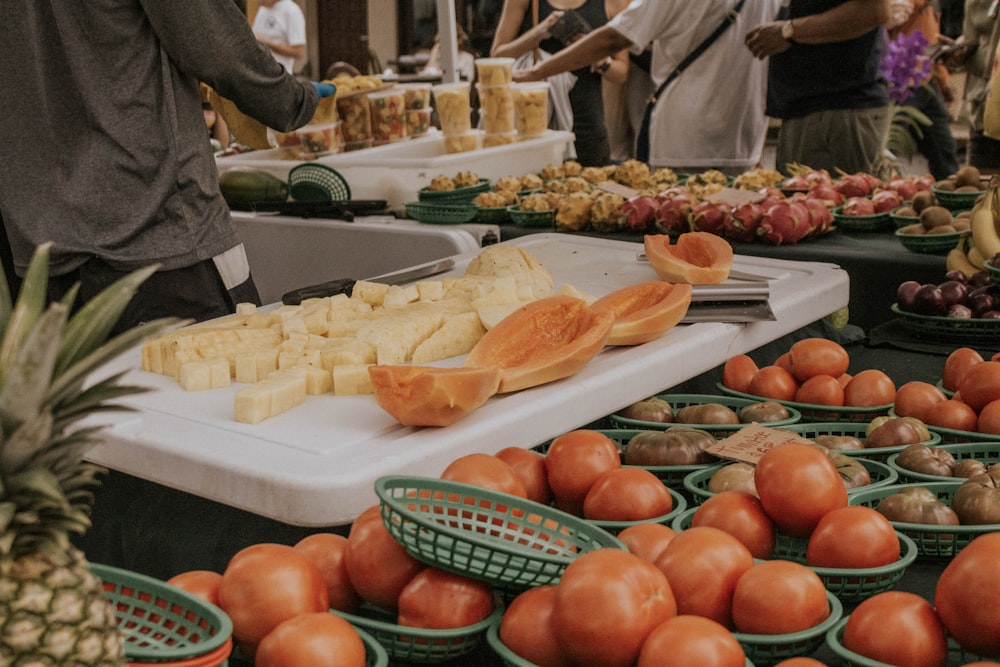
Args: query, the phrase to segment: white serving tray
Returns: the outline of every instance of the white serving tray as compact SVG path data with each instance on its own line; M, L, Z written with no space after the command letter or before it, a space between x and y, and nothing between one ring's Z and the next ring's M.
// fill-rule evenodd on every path
M438 475L453 459L471 452L493 453L510 444L529 448L716 367L734 354L745 353L832 313L849 302L849 282L846 272L832 264L737 256L734 268L771 278L771 303L778 320L750 324L704 323L677 326L657 341L634 347L606 348L581 372L565 380L494 398L461 421L446 428L405 428L378 407L373 397L311 397L295 409L252 426L232 421L234 388L186 393L171 379L137 370L131 370L126 380L158 389L126 400L140 411L118 416L108 432L110 437L87 456L94 462L148 480L298 526L332 526L350 523L361 511L378 501L373 490L374 479L387 474ZM505 242L526 247L549 269L557 285L567 283L596 296L633 283L656 278L650 265L636 260L642 244L566 234L534 234ZM112 370L139 369L140 360L138 348L115 361ZM461 275L478 250L456 256L456 269L446 275ZM454 358L441 365L459 365L462 358Z

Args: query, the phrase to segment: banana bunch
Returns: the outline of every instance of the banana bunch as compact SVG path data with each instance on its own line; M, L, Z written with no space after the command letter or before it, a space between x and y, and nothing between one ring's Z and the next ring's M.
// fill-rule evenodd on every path
M971 235L961 236L955 248L949 251L946 258L946 267L948 271L959 270L969 277L982 270L986 261L1000 253L1000 189L991 187L986 196L977 203L973 210L970 227Z

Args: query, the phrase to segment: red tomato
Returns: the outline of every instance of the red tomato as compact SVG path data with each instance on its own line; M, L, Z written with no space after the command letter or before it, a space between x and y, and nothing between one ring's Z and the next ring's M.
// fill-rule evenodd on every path
M362 598L382 608L392 610L396 609L399 594L410 580L427 566L411 556L400 543L395 540L384 525L378 504L363 511L353 522L348 537L348 544L345 554L345 564L351 584Z
M809 377L797 389L794 400L798 402L811 404L833 406L840 406L844 405L845 390L836 377L828 375L821 374Z
M834 378L838 377L847 371L850 359L847 350L837 342L824 338L814 337L800 340L792 344L788 351L790 364L792 373L799 382L803 382L812 377L819 375L826 375Z
M774 667L827 667L826 664L814 658L803 656L795 656L797 657L788 658L775 664Z
M328 599L325 583L319 570L310 560L290 546L278 544L262 543L243 548L234 555L223 573L219 588L219 605L232 619L234 638L240 646L252 649L281 622L305 612L328 612Z
M794 537L807 537L823 515L830 511L847 505L847 493L844 483L831 459L819 449L811 445L790 442L773 447L760 457L754 472L754 482L763 507L782 532Z
M650 522L641 522L628 527L617 534L618 539L633 553L653 564L669 543L677 534L673 529L663 524Z
M762 367L755 375L751 383L749 393L778 400L793 400L798 387L798 383L789 371L776 365Z
M674 538L654 564L665 574L673 592L679 614L693 614L711 619L727 627L732 626L732 596L738 579L755 564L749 549L731 535L715 528L704 526L690 528L681 532Z
M790 352L785 352L776 358L773 365L780 367L786 371L794 377Z
M929 407L925 414L925 420L926 424L955 430L974 431L978 430L979 417L973 409L962 400L950 399L935 403Z
M450 463L440 475L440 479L464 483L509 494L523 498L527 498L527 491L524 484L519 477L508 464L495 456L482 453L474 453L459 457Z
M1000 361L985 361L970 367L963 377L958 389L962 399L978 412L988 403L1000 398Z
M907 416L916 418L926 423L926 418L930 409L934 404L947 400L945 394L933 384L921 381L910 381L900 386L897 390L894 402L893 410L899 417Z
M299 667L306 665L313 667L364 667L366 660L365 646L357 632L347 620L328 612L313 612L300 614L280 624L263 638L256 652L254 662L255 667Z
M980 656L1000 656L1000 605L996 604L1000 596L1000 533L994 532L978 536L954 556L944 569L937 582L934 594L934 601L938 614L951 636L964 648Z
M965 430L977 430L978 432L992 434L1000 434L1000 398L986 404L980 412L977 418L974 429L962 429Z
M509 465L525 486L528 499L547 505L552 501L552 493L547 480L545 466L545 457L539 452L518 447L507 447L496 453L496 457Z
M737 583L733 598L733 620L737 631L750 634L783 634L803 631L813 627L829 617L830 609L825 586L819 576L805 565L785 560L758 561L753 567L746 571Z
M506 647L529 662L540 667L570 667L571 661L556 640L552 619L555 602L556 585L543 585L527 589L516 596L505 610L499 630L499 638Z
M693 513L691 527L706 526L714 527L734 536L747 547L754 558L765 560L771 558L775 545L776 529L773 521L764 510L759 498L749 493L741 491L724 491L715 494L704 501Z
M346 536L333 533L315 533L304 538L294 545L295 549L302 553L313 562L322 574L327 588L330 608L350 613L356 611L360 605L361 600L350 581L345 560L348 541Z
M984 361L984 359L979 352L971 348L965 347L960 347L951 352L948 356L945 362L942 373L942 386L946 389L953 392L958 390L959 385L962 378L968 370L974 365Z
M916 594L902 591L887 591L872 596L860 602L850 615L844 628L841 643L845 648L873 660L903 667L943 667L947 662L947 640L944 628L933 607L928 601Z
M673 667L745 667L746 655L741 645L729 629L710 619L692 615L679 615L662 623L652 631L642 646L636 667L660 667L667 664Z
M844 405L859 407L871 407L890 404L894 402L896 388L894 383L885 372L877 369L867 369L856 373L844 388Z
M863 506L847 506L827 512L819 521L809 538L805 563L815 567L860 569L878 567L896 562L900 557L899 539L892 525L887 518L872 508Z
M622 467L605 472L593 483L584 500L583 515L586 519L609 521L636 521L656 518L669 513L673 507L673 499L667 488L660 479L644 468L632 467Z
M487 583L432 567L427 567L413 577L403 589L398 598L398 624L412 627L434 629L449 629L465 627L482 621L493 612L495 603L492 587Z
M557 587L553 623L559 643L572 660L580 664L598 664L608 667L627 667L633 665L638 657L641 646L653 628L676 614L676 603L665 575L652 564L626 551L613 548L603 548L581 554L567 566Z
M729 358L723 365L722 374L722 381L723 385L733 390L745 393L749 393L751 381L758 370L756 362L746 354L739 354Z
M582 507L584 499L592 484L605 472L622 466L616 443L606 435L596 430L580 429L560 435L551 442L545 457L547 479L552 490L557 505L577 515L582 515Z
M178 574L167 580L167 584L173 585L214 605L219 606L219 588L222 577L220 573L208 570L193 570Z

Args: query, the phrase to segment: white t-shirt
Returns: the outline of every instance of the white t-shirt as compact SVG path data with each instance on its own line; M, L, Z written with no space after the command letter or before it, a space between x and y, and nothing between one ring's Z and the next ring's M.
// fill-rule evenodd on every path
M650 164L656 167L671 166L753 168L760 158L767 129L767 120L764 113L767 81L767 62L755 59L743 42L746 33L757 25L774 20L783 0L747 0L736 21L684 72L673 81L659 98L653 111L650 135ZM737 4L737 0L634 0L607 24L632 42L632 52L639 53L652 43L652 77L657 88L683 59L717 28L726 14Z
M279 0L271 7L260 6L256 13L253 25L253 31L256 35L272 41L291 46L297 46L306 44L306 26L304 14L294 0ZM282 64L289 73L294 73L295 59L291 57L282 55L272 50L272 54L277 61Z

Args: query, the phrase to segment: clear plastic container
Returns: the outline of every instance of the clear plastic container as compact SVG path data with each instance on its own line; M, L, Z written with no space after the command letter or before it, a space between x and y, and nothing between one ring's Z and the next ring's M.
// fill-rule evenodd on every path
M514 91L513 96L515 128L518 133L525 136L534 136L545 132L548 126L548 111L550 86L547 81L514 84Z
M471 130L462 134L448 135L443 137L444 143L444 149L447 154L475 151L481 147L482 132Z
M404 95L405 108L408 110L431 108L431 98L432 84L426 83L409 83L407 84L401 84L397 87L401 89Z
M433 96L439 119L442 133L446 136L465 136L471 129L471 117L470 86L465 83L450 83L446 84L439 84L433 87Z
M479 58L475 60L478 81L480 85L487 86L493 86L510 84L513 80L512 72L515 58L508 58L499 57L495 58Z
M487 134L503 134L515 131L514 94L514 89L512 85L487 86L477 84L482 120L482 127Z
M341 128L344 140L349 143L368 140L372 139L371 112L371 107L368 94L358 94L337 99L337 108L342 124Z
M316 156L326 155L340 152L343 147L344 141L341 129L341 121L331 123L317 124L311 124L304 126L296 131L303 152Z
M373 147L373 139L369 138L363 140L353 141L345 143L343 148L344 152L349 152L361 150Z
M425 108L407 109L405 112L405 119L408 135L412 137L422 136L430 130L432 123L432 114L433 110L429 107Z
M371 121L372 137L377 144L385 143L399 140L408 137L404 118L405 106L405 96L403 92L392 89L368 93L371 110Z

